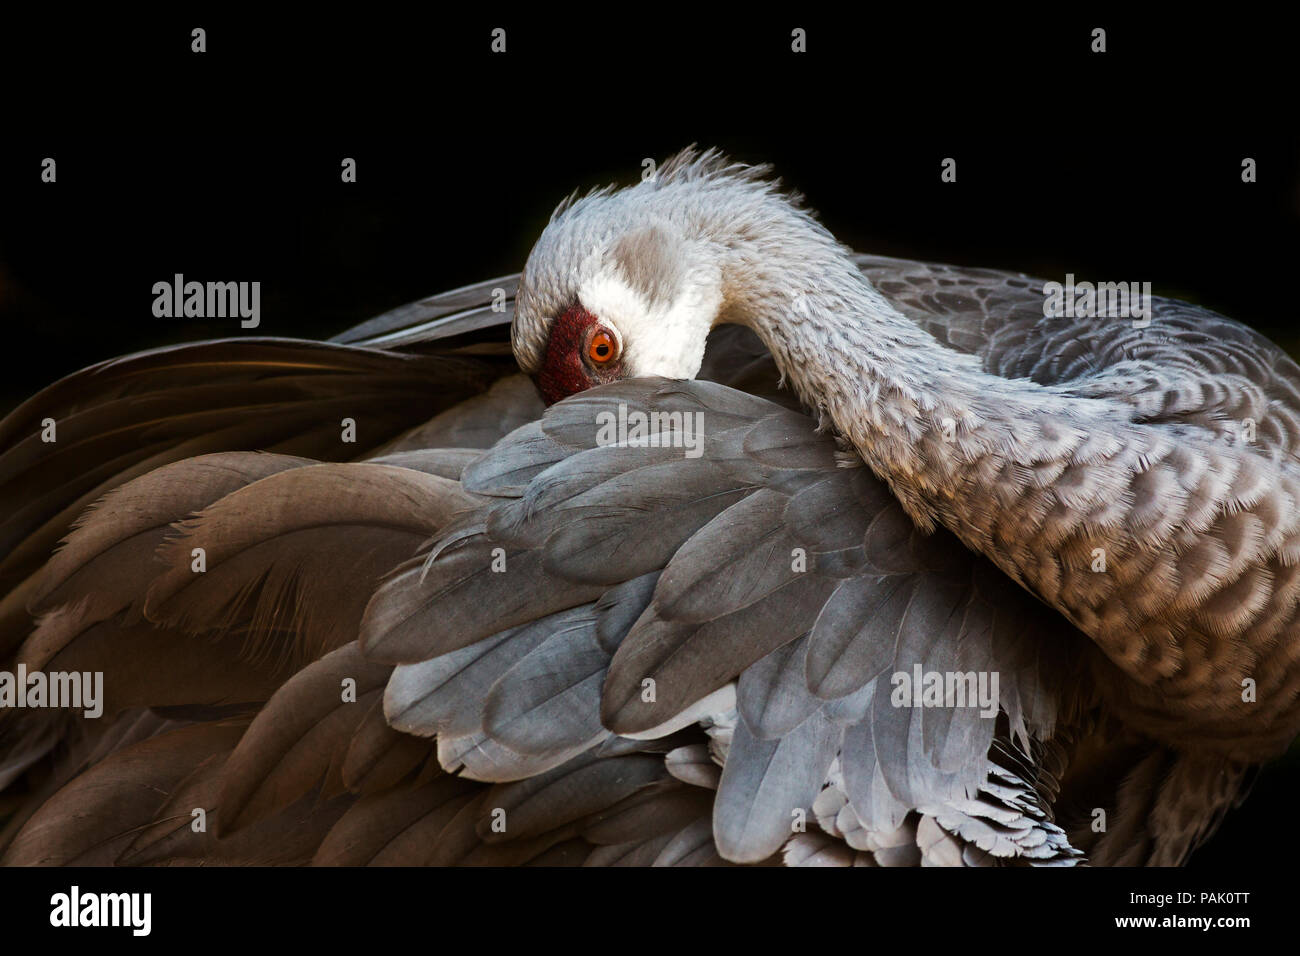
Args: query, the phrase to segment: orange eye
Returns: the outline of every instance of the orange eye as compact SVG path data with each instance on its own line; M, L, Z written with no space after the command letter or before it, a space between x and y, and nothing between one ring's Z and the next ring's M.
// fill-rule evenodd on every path
M615 358L617 347L613 336L604 331L597 331L590 339L587 350L588 357L593 364L600 365L606 364Z

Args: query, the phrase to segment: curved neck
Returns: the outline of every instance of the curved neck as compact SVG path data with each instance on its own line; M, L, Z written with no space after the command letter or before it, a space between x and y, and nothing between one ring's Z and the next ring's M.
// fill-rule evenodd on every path
M989 451L1030 466L1035 453L1023 439L1037 435L1044 417L1065 412L1066 399L1054 390L1023 380L1010 380L985 372L976 356L949 349L899 311L865 278L844 248L805 215L788 206L767 209L768 221L760 228L743 222L744 237L715 235L724 283L724 309L718 320L749 325L765 341L783 375L809 407L816 409L848 439L877 474L887 482L917 524L930 531L938 520L981 551L988 545L986 530L971 525L966 516L986 509L957 506L973 496L1003 498L1008 490L995 486L1000 476L984 473Z

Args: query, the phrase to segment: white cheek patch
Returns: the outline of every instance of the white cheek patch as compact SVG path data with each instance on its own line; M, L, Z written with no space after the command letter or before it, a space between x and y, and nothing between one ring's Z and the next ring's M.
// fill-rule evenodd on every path
M667 308L651 309L642 296L631 288L618 276L603 272L588 280L579 289L578 298L588 311L615 328L622 340L625 375L631 377L650 375L681 379L692 379L698 372L703 357L705 340L721 305L721 291L709 292L710 283L688 283L686 290Z

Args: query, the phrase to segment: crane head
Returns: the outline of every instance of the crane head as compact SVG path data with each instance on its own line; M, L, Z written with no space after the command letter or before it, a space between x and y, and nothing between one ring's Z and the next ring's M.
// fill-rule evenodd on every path
M730 247L726 241L728 213L735 208L754 209L772 197L772 185L761 180L762 168L733 166L717 153L687 151L666 162L657 177L618 191L606 189L561 203L532 250L520 280L512 333L512 348L522 369L533 376L548 404L583 390L623 378L646 376L691 379L699 372L709 331L726 318L723 266Z

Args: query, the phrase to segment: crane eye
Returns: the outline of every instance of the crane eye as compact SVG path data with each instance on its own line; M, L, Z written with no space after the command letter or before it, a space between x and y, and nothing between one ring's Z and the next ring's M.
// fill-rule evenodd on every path
M606 365L617 357L617 343L611 334L602 330L598 330L590 338L587 348L587 357L594 365L601 366Z

